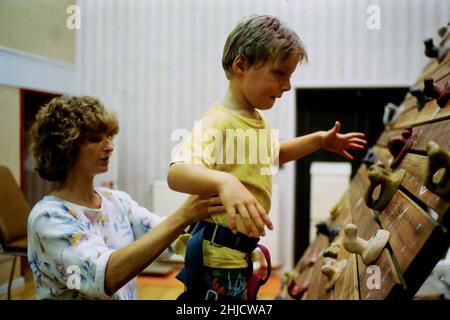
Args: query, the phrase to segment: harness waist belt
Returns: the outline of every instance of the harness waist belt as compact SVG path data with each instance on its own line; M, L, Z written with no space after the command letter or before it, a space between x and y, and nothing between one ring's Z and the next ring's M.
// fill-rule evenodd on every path
M231 230L227 227L223 226L217 224L204 221L200 221L195 224L191 234L194 234L198 231L204 228L203 239L210 241L212 245L217 245L226 247L246 253L251 252L255 249L257 244L260 239L256 238L249 237L243 233L237 232L237 234L233 234Z

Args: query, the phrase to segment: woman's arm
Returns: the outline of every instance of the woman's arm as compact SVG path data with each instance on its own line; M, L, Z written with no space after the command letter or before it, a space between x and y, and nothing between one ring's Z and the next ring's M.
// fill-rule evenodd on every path
M105 276L105 293L111 295L136 276L159 256L181 233L185 227L199 219L202 219L212 214L225 211L220 204L219 197L207 199L189 199L178 209L146 234L127 246L113 252L110 256L106 267Z

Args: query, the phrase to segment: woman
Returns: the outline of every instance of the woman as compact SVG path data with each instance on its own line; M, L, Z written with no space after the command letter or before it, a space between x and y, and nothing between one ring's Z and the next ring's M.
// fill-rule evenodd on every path
M110 157L114 148L112 140L118 131L118 121L114 115L105 111L104 107L96 98L62 96L52 100L39 111L30 132L32 153L36 161L36 170L43 179L57 182L57 187L50 195L46 196L33 207L28 219L28 259L35 278L38 299L136 299L136 288L135 277L164 251L190 223L224 210L217 197L206 199L199 198L185 203L165 220L140 206L125 192L102 188L94 188L93 180L96 175L107 171Z

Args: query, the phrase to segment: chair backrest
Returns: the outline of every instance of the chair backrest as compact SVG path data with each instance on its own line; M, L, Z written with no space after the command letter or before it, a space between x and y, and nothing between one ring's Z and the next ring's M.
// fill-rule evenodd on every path
M0 165L0 244L3 249L7 249L10 243L27 237L27 222L30 209L28 204L18 184L12 174L9 168Z

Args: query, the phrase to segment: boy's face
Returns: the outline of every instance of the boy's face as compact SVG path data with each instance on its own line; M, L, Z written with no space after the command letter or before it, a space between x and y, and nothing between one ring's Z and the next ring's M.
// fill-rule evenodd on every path
M250 67L245 70L241 79L240 86L241 92L245 99L252 107L263 110L270 109L273 105L278 97L280 99L283 93L291 89L290 78L295 70L298 63L298 56L292 55L289 59L275 65L272 60L263 65L253 66Z

